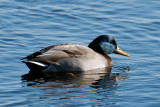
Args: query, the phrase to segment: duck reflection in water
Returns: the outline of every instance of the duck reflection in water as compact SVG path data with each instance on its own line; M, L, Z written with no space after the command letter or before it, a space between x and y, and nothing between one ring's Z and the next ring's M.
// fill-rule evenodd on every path
M122 81L128 78L128 76L127 74L130 69L129 67L113 67L114 72L112 74L111 71L112 67L107 67L109 68L104 68L93 70L86 72L74 72L74 76L70 75L66 75L66 73L62 74L62 73L49 78L45 78L43 74L39 75L38 79L33 76L35 74L29 74L32 75L30 78L28 74L22 76L23 82L24 83L28 83L24 86L37 86L41 84L45 84L45 87L56 88L66 88L66 84L69 88L78 88L82 86L84 82L85 83L88 83L92 85L90 86L97 89L102 88L107 88L111 87L116 86L118 85L119 81ZM32 83L28 82L31 81L32 81ZM33 73L32 71L31 73Z

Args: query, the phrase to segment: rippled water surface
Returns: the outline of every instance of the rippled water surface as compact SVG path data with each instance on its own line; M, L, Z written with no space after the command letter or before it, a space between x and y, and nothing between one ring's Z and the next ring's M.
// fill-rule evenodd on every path
M124 107L136 106L143 107L159 107L160 103L160 76L159 72L160 62L160 1L158 0L81 0L5 0L1 0L0 3L0 82L0 106L52 106L50 107L59 106L63 106L67 107L76 106L85 106L89 107L106 106L115 107L113 106ZM114 54L110 55L113 60L113 65L112 69L107 69L107 71L111 71L111 73L104 73L104 69L101 69L85 73L79 74L78 78L74 79L64 78L59 78L46 81L42 80L36 81L23 81L21 76L29 72L29 69L19 60L23 57L33 52L49 45L60 43L74 43L87 46L93 39L102 34L112 35L116 40L120 48L131 54L130 58Z

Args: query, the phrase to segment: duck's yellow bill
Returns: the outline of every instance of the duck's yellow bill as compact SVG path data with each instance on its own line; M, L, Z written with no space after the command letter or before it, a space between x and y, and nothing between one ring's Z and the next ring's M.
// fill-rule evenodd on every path
M119 54L130 57L131 56L127 53L123 51L117 46L116 51L115 49L115 53Z

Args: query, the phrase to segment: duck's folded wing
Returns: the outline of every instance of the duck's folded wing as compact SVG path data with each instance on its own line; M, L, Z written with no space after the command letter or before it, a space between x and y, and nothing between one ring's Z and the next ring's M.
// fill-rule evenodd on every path
M93 50L87 47L79 45L73 44L72 44L68 43L70 44L65 44L53 45L42 49L24 58L25 59L27 59L27 61L45 62L46 63L55 64L58 60L63 59L74 57L80 57L93 54L94 52Z

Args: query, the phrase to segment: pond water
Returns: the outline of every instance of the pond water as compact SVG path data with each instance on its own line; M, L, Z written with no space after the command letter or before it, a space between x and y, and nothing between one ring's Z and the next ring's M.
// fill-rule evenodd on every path
M0 2L0 82L0 106L31 106L35 107L40 106L54 107L61 106L67 107L76 106L83 106L92 107L103 106L116 107L114 106L123 107L136 107L134 106L143 107L159 107L160 103L160 82L159 84L160 76L159 72L160 62L160 17L160 1L156 0L102 0L99 1L95 0L47 0L2 0ZM111 69L106 69L112 73L104 73L104 69L89 72L80 74L78 79L60 78L46 81L42 80L38 81L26 81L22 80L21 76L28 73L29 69L19 60L23 57L32 53L33 52L49 45L61 43L74 43L86 46L96 37L103 34L113 35L121 49L129 53L132 57L127 57L114 54L109 55L113 61L113 65Z

